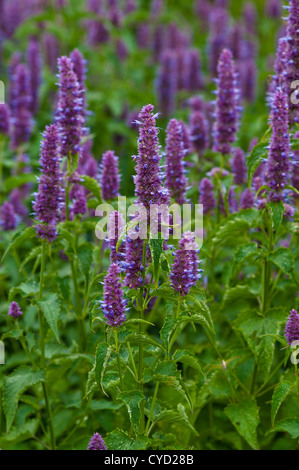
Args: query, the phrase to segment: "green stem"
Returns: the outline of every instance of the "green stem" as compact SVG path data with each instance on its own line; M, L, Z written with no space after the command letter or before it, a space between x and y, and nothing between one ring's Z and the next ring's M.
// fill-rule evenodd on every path
M127 345L130 357L134 372L135 376L136 381L138 376L138 375L136 366L133 354L132 349L129 342L127 342Z
M55 437L53 423L51 407L49 401L47 387L45 381L42 385L45 401L48 418L48 420L50 431L51 446L52 450L55 450ZM39 308L39 323L40 337L41 359L41 367L44 371L46 369L45 358L45 344L44 337L43 318L43 314L41 308ZM39 299L41 302L43 295L43 290L44 278L46 255L46 242L47 241L43 240L42 245L42 256L41 263L40 280Z
M74 262L71 258L70 262L73 282L75 297L75 302L76 314L78 323L79 331L80 346L81 352L85 352L86 347L87 343L87 335L85 323L82 313L82 306L80 294L77 279Z
M114 332L115 342L115 352L117 359L119 376L120 378L120 383L121 391L125 390L124 389L123 382L121 365L120 356L119 352L120 352L119 342L118 341L117 328L113 328Z
M149 430L155 405L158 393L160 383L161 382L157 381L154 393L151 407L150 412L148 418L147 424L145 429L145 433L148 437L149 435Z

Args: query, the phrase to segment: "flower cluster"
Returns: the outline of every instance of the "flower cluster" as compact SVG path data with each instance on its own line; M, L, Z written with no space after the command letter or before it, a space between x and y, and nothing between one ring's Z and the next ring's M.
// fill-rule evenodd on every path
M110 266L107 274L104 281L104 301L100 302L103 312L106 318L107 324L113 327L121 326L124 322L126 318L126 301L125 301L120 278L120 268L118 264L112 263Z
M188 181L187 182L184 160L185 152L183 136L183 130L181 124L176 119L172 119L168 125L167 129L166 148L166 179L165 184L171 196L177 204L182 204L186 203L186 193Z
M296 310L293 309L290 313L285 328L285 337L289 345L290 345L295 341L299 341L299 316Z
M11 140L12 148L15 149L29 140L31 133L33 124L31 111L31 102L32 100L30 88L30 78L28 69L25 65L21 64L16 67L14 75L13 74L12 90L11 113L12 117L11 121L12 125L12 138Z
M95 433L91 438L89 442L87 450L107 450L107 447L102 437L99 433Z
M23 313L20 307L17 302L12 302L9 308L9 310L8 315L15 319L16 319L23 314Z
M55 124L47 127L43 135L44 139L41 144L41 156L40 160L42 173L40 178L38 190L33 205L36 217L42 224L38 224L36 228L38 236L51 242L57 237L56 227L59 217L59 212L62 193L61 184L61 174L59 168L60 163L59 154L59 133Z
M120 178L118 166L118 158L113 151L107 151L103 156L101 166L101 175L100 179L103 198L105 202L118 196L119 192L120 184Z
M198 255L199 251L197 248L194 234L187 231L179 242L178 248L174 254L175 258L170 275L171 285L175 290L183 296L185 296L189 293L192 286L196 285L197 281L201 276L201 270L198 270Z

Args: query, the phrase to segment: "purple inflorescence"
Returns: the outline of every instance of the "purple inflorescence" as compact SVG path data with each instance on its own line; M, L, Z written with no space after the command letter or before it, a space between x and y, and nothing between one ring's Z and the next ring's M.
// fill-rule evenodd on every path
M244 4L243 11L244 21L246 28L247 33L251 35L255 35L256 34L257 24L257 11L255 6L252 2L248 2Z
M76 183L77 184L74 184L70 192L70 200L71 198L73 204L71 212L74 216L79 214L83 215L86 214L87 210L87 201L85 192L85 188L83 188L80 184Z
M102 437L99 433L95 433L91 438L89 442L87 450L107 450L107 447Z
M28 68L24 64L19 64L16 69L13 77L12 88L11 115L12 113L12 136L11 140L12 148L15 149L29 140L32 129L31 101L30 80Z
M117 246L119 239L123 232L125 228L125 224L124 219L122 214L117 211L113 211L109 214L108 235L110 248L111 250L110 259L112 263L119 263L124 261L125 251L125 243L122 241L117 249Z
M23 313L20 307L17 302L12 302L9 308L9 310L8 315L15 319L16 319L23 314Z
M153 105L149 104L142 109L139 115L139 120L140 126L138 144L138 152L136 170L136 176L134 176L135 189L135 193L137 200L137 204L143 204L149 213L151 204L168 204L169 200L169 194L167 190L162 187L162 177L160 171L160 163L161 157L159 152L160 148L158 137L158 130L156 126L156 121L157 115L153 114L154 109Z
M57 234L56 227L59 217L60 205L62 196L61 181L61 174L59 168L60 162L58 149L59 141L59 133L55 124L47 127L43 135L44 139L41 144L41 156L40 160L42 173L39 182L38 192L35 196L35 200L33 206L37 220L42 223L37 225L36 230L39 238L43 238L51 242L56 238Z
M247 187L241 195L241 209L248 209L253 208L254 204L254 196L248 187Z
M205 215L210 213L215 209L216 205L216 200L214 196L214 186L212 182L207 178L203 178L200 184L199 188L200 196L199 201L203 206L203 212Z
M14 188L10 194L9 200L13 207L15 212L18 216L22 217L26 216L28 211L27 210L23 203L24 197L24 195L21 189L17 188Z
M204 153L208 146L209 141L208 130L208 123L202 111L196 110L191 113L190 120L190 139L192 143L195 152L200 156Z
M121 269L118 264L112 263L110 266L107 274L104 281L104 301L101 301L100 304L107 321L107 324L113 327L121 326L126 319L126 302L124 298L120 276Z
M123 264L126 274L124 281L124 285L130 288L137 289L143 285L142 271L144 270L143 263L143 240L139 238L133 240L133 239L128 236L126 240L126 244L125 261Z
M115 198L119 195L120 181L120 176L118 166L118 158L113 151L107 151L102 158L100 183L101 181L102 196L105 201Z
M59 56L59 43L57 37L49 33L45 33L43 37L43 43L45 51L46 61L52 72L55 73L57 65L57 60Z
M17 226L17 219L15 211L13 205L9 202L5 201L3 205L2 204L1 211L0 224L3 231L7 231L14 230Z
M198 256L199 251L196 244L194 234L187 231L179 242L178 247L174 255L175 258L170 275L171 285L175 290L183 296L187 295L189 293L192 286L196 285L197 281L201 276L199 273L198 266L199 265Z
M293 309L290 313L290 315L288 318L285 328L285 337L289 345L290 345L295 341L299 341L299 316L296 310Z
M276 54L275 65L274 63L275 74L270 84L269 95L270 101L270 105L277 88L281 88L286 94L288 90L287 75L288 45L287 38L279 38L278 45Z
M70 58L64 56L58 59L59 77L59 98L57 116L57 124L60 135L60 150L61 156L75 155L79 152L83 129L84 119L82 92L77 76L74 71L73 63Z
M299 151L294 151L294 159L292 167L291 181L291 185L296 189L299 190ZM293 135L295 139L299 139L299 132L297 132ZM296 193L294 193L293 197L297 198L299 197Z
M287 33L286 35L288 43L287 54L287 60L286 71L287 69L286 79L288 94L290 97L288 101L289 109L289 121L291 125L295 122L299 122L299 111L298 104L294 104L291 99L292 93L292 82L299 80L299 57L298 53L299 49L299 36L298 32L299 28L299 5L298 0L290 0L289 11L289 15L287 25ZM293 92L297 95L299 93Z
M167 128L166 149L166 179L165 184L171 196L177 204L182 204L186 203L186 194L188 181L185 175L185 167L184 163L185 149L183 137L183 130L181 124L176 119L172 119L169 123Z
M236 199L236 195L234 187L230 187L229 189L228 196L228 201L229 209L231 213L234 213L238 211L238 203Z
M245 155L242 149L238 148L236 148L231 162L232 172L234 176L234 183L238 185L242 185L246 183L247 179L247 173L246 160Z
M280 18L282 10L282 4L281 0L267 0L265 6L265 11L267 15L273 18Z
M166 49L161 55L160 61L160 65L156 81L156 87L159 105L159 107L164 118L165 117L170 116L174 110L175 106L175 102L178 85L178 64L177 55L174 51Z
M85 117L86 113L86 91L85 87L86 73L86 66L87 62L84 58L81 52L77 49L76 49L71 52L70 57L72 61L73 65L73 69L77 77L77 79L79 83L81 93L82 105L83 118Z
M216 108L216 120L214 128L214 150L225 155L230 154L232 150L232 145L236 139L236 134L238 127L238 116L239 118L238 105L239 93L236 84L236 79L234 62L231 53L228 49L224 49L220 57L218 65L218 72Z
M5 104L0 104L0 134L8 136L9 135L10 125L10 114L9 107Z
M271 187L270 199L273 201L280 201L283 197L283 192L289 178L290 160L290 138L288 130L288 112L287 97L281 89L278 89L275 94L273 100L271 116L272 132L272 136L270 141L269 156L267 164L266 177L266 183Z
M39 42L34 38L30 40L27 51L27 62L29 70L30 80L31 104L30 108L32 113L34 114L38 111L39 105L39 90L41 78L41 57L39 49Z
M226 9L217 7L214 7L210 15L210 27L209 46L210 68L211 74L216 77L218 63L221 53L223 49L226 45L228 40L228 15Z

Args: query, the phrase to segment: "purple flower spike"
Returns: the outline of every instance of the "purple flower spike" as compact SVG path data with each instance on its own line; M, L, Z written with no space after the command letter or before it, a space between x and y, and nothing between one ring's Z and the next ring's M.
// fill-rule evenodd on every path
M184 152L185 156L190 155L190 154L192 150L191 138L189 129L185 122L184 123L181 119L180 124L182 128L182 137L184 148Z
M294 151L294 158L292 171L291 178L291 185L298 190L299 190L299 151ZM297 139L299 139L299 132L298 132L294 134L294 138ZM299 196L295 193L294 192L293 197L298 198Z
M248 2L244 4L243 11L244 20L246 28L247 33L254 35L256 34L257 22L257 13L255 5L252 2Z
M214 150L225 155L231 154L232 149L232 145L235 141L238 127L238 117L239 119L238 106L239 92L236 86L236 79L234 62L231 53L228 49L224 49L220 57L218 65L218 85L216 105L216 120L214 128Z
M9 107L5 104L0 104L0 134L8 136L9 135L10 125L10 114Z
M295 341L299 341L299 316L296 310L293 309L290 313L290 315L288 318L285 329L285 337L289 345L290 345Z
M60 147L61 156L75 155L79 152L82 135L84 121L83 114L83 106L82 91L77 76L74 71L72 59L64 56L58 59L59 77L59 97L57 123L60 134L61 148Z
M234 213L238 211L238 203L237 203L235 191L234 187L230 187L229 189L228 196L228 201L229 209L231 213Z
M101 307L106 318L107 324L113 327L121 326L126 319L126 303L124 297L120 276L120 267L116 264L112 263L110 266L107 274L104 281L104 300L101 304Z
M246 160L245 155L242 149L238 148L236 148L233 156L231 164L232 170L234 177L234 183L238 185L242 185L246 183L247 179L247 173Z
M124 285L130 288L139 289L143 284L142 272L144 268L142 264L143 260L143 240L139 238L134 240L127 236L126 245L126 250L124 268L125 266L126 276L124 280Z
M25 65L21 64L17 66L17 68L13 77L12 88L13 88L12 93L11 112L12 116L12 148L15 149L29 140L32 130L32 123L31 105L30 78L28 69Z
M289 178L290 162L290 139L288 131L288 112L287 97L281 89L278 89L274 96L270 120L272 125L272 135L270 143L269 156L267 164L266 177L266 182L271 188L270 199L273 201L280 201L283 197L283 192Z
M185 151L183 137L183 130L181 125L176 119L172 119L169 123L167 128L166 151L166 180L165 184L171 196L177 204L182 204L186 203L187 179L185 175L184 162Z
M286 35L288 43L287 56L287 73L286 78L288 94L291 98L292 92L291 94L292 87L291 89L292 82L299 80L299 36L298 32L299 28L299 9L298 0L290 0L289 9L289 15L287 25L287 33ZM297 105L291 102L290 97L288 101L289 109L289 121L291 125L295 122L299 122L299 108L297 103Z
M118 250L116 250L119 239L121 235L125 228L125 224L124 219L122 214L117 211L114 211L109 214L109 222L108 231L109 241L111 252L110 259L112 263L119 263L124 261L125 251L125 244L123 241L119 246Z
M212 10L210 17L210 28L209 45L210 67L211 74L216 77L218 63L221 53L223 49L227 44L228 38L228 15L226 9L217 7Z
M267 15L273 18L280 18L282 11L282 4L281 0L267 0L265 7L265 11Z
M209 141L208 130L208 123L204 115L201 111L192 111L190 118L190 139L192 143L195 152L200 156L204 153L208 146Z
M83 215L86 214L87 210L87 202L85 193L85 189L79 184L75 184L72 188L70 192L70 199L72 200L73 204L72 211L71 211L74 216L79 214Z
M178 64L177 55L174 51L170 50L166 50L162 53L160 61L160 65L156 82L156 87L159 105L163 116L164 117L170 116L173 112L175 108L175 103L178 86Z
M17 302L12 302L9 308L9 310L8 315L15 319L16 319L23 314L23 313L20 307Z
M248 188L242 193L241 198L241 209L248 209L253 208L254 204L254 196L251 192L249 188Z
M120 178L118 166L118 158L113 151L107 151L103 156L101 166L101 180L102 196L105 201L113 199L119 195L120 182Z
M27 53L27 62L29 70L30 78L31 102L31 111L34 115L38 111L39 107L39 90L41 78L41 57L39 49L39 42L35 39L31 39L28 46Z
M203 211L204 215L211 213L215 208L216 206L216 200L214 196L214 186L211 181L207 178L203 178L200 184L199 190L200 194L199 202L203 205Z
M198 252L194 234L190 232L186 232L183 236L178 245L178 248L175 253L175 258L170 275L171 285L174 289L177 292L184 296L189 293L192 286L196 285L198 279L201 277L198 271Z
M107 450L107 447L102 437L99 433L95 433L91 438L89 443L88 446L87 450Z
M14 230L17 226L17 218L12 204L6 201L2 206L1 209L0 225L1 225L3 231L7 231Z
M60 161L58 153L59 137L58 129L55 125L47 126L43 136L44 138L41 144L41 156L40 160L42 173L39 182L38 192L35 196L35 200L33 207L36 217L43 225L39 224L36 229L39 238L43 238L51 242L56 238L56 227L59 217L60 204L62 199L61 180L61 174L59 169Z
M50 33L46 33L43 37L43 43L45 51L46 61L52 72L55 73L57 65L57 60L59 56L59 43L56 37Z
M83 113L83 118L85 117L86 113L86 91L85 87L86 73L86 66L87 62L84 58L81 52L77 49L76 49L71 52L70 57L72 61L73 65L73 69L77 77L77 79L79 83L81 94Z
M140 126L138 144L138 152L136 170L136 176L134 177L135 189L135 194L137 199L137 203L143 204L149 213L151 204L168 204L169 200L169 196L168 191L163 188L162 183L162 178L160 172L160 163L161 157L159 153L160 147L158 137L158 130L156 126L156 121L157 115L153 114L154 109L153 105L149 104L143 108L139 115Z
M9 200L13 207L16 214L22 217L26 216L28 212L26 207L23 205L24 195L21 189L15 188L10 194Z

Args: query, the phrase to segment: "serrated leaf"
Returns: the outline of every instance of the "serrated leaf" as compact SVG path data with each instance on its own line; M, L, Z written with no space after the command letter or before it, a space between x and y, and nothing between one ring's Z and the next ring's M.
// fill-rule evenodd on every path
M130 450L128 451L137 450L145 450L147 446L148 440L143 436L139 436L138 440L131 438L128 434L121 430L117 429L117 430L107 434L105 439L106 445L107 443L108 450L123 450L121 451Z
M241 211L226 218L217 231L217 235L213 239L213 243L217 246L221 245L225 242L230 238L235 238L239 236L245 232L247 233L249 228L254 227L257 223L259 214L259 210L254 209L241 210Z
M281 224L283 219L284 211L284 206L283 201L279 201L279 202L269 202L271 217L274 230L278 231L277 230Z
M189 420L184 407L182 404L178 404L177 408L177 412L176 410L164 410L162 411L158 414L153 416L153 421L157 423L162 422L166 422L172 424L177 423L181 425L185 426L189 429L196 435L198 436L198 432L196 430L192 425Z
M96 381L101 388L104 393L103 383L103 379L108 362L112 351L111 347L110 347L105 343L100 343L97 348L96 352L95 373L95 377Z
M266 381L269 374L273 358L275 342L273 340L269 335L276 335L279 333L281 324L285 321L285 314L284 309L274 308L267 311L263 316L253 309L252 310L246 309L240 314L234 324L237 329L241 331L250 348L255 356L258 364L259 371Z
M275 431L279 431L288 432L294 440L295 439L299 437L299 418L291 418L289 419L282 420L277 423L275 427Z
M5 447L10 447L20 442L25 441L29 439L34 436L38 427L39 423L39 419L34 419L22 424L19 426L13 426L8 434L4 437L0 437L0 443L1 449L5 449Z
M155 286L157 287L158 286L160 267L160 259L161 255L163 252L163 245L164 241L161 239L150 239L149 244L153 261L154 271L154 278Z
M259 409L256 403L255 399L249 397L244 399L238 403L233 403L228 405L225 409L225 413L228 417L236 429L239 433L254 450L258 450L259 448L257 437L257 427L259 423Z
M26 229L18 232L14 235L11 242L7 248L2 258L2 262L4 259L9 251L15 248L21 243L35 236L36 236L35 230L34 227L27 227Z
M272 262L286 274L290 276L291 276L294 271L294 261L293 257L291 253L287 248L281 247L269 254L268 259L268 260Z
M173 360L177 361L175 362L180 362L189 366L195 369L199 372L205 377L202 367L199 361L195 355L185 350L177 350L173 356Z
M133 391L123 392L118 396L119 400L123 401L127 408L132 426L136 435L138 435L141 417L140 406L141 403L145 398L142 392L138 390L131 390Z
M257 244L255 243L247 243L238 247L235 253L234 258L235 265L235 269L241 264L247 260L258 255L258 251Z
M44 300L38 302L38 306L39 305L44 315L49 326L53 332L58 343L60 342L59 338L59 334L57 324L60 312L60 303L57 294L54 293L46 295Z
M275 389L273 395L272 400L271 415L271 419L272 425L274 428L275 420L276 416L282 404L287 397L291 390L292 386L293 385L289 382L285 381L284 382L280 382Z
M251 154L247 157L248 177L248 186L251 190L253 176L254 176L255 172L259 166L264 160L267 156L268 151L266 145L265 147L265 143L260 143L253 147Z
M13 372L10 376L6 377L5 381L3 403L3 408L6 416L7 428L8 433L13 423L17 409L19 400L21 396L25 391L27 389L45 380L45 376L44 371L40 370L33 371L30 367L21 367Z
M100 186L97 180L88 176L84 175L85 176L82 176L79 182L79 184L80 184L89 190L96 198L99 204L102 204L103 200Z
M80 246L78 250L77 256L80 269L82 273L87 281L88 282L89 275L93 259L93 245L90 243L85 243Z

